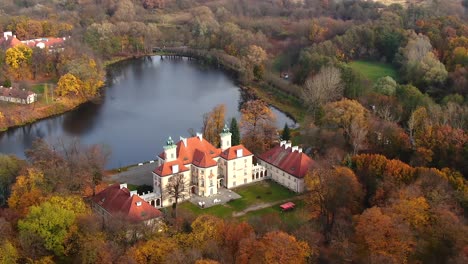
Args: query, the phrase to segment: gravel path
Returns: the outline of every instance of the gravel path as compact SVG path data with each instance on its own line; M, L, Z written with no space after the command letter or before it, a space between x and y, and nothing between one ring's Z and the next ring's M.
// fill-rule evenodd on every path
M239 217L244 215L248 213L249 212L255 211L270 207L288 202L297 200L302 199L306 196L302 195L301 195L295 197L282 200L273 202L265 203L261 203L252 205L240 212L233 212L232 216L235 217Z

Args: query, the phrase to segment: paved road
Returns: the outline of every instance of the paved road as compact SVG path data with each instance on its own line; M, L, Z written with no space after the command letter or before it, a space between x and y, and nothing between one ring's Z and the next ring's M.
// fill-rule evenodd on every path
M156 163L146 163L141 166L137 166L129 168L128 170L111 176L111 179L117 181L121 183L125 183L137 185L144 185L144 184L152 186L153 184L152 172L156 167Z

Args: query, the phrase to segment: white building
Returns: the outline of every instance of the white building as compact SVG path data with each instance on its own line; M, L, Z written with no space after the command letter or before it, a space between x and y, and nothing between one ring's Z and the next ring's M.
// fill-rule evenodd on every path
M8 102L26 104L30 104L36 101L37 101L37 94L30 91L23 90L16 88L11 87L7 88L7 87L0 86L0 101L4 101Z
M167 186L171 178L178 174L183 175L186 191L180 199L184 200L188 199L192 195L204 196L205 197L218 193L218 187L232 188L253 182L252 171L252 162L253 154L242 145L231 146L231 134L226 125L220 136L221 148L216 148L199 133L195 137L187 138L181 137L177 145L170 137L164 147L164 151L157 158L158 166L153 172L154 205L157 207L163 207L170 206L174 202L172 197L167 194Z
M314 161L304 153L303 154L302 149L296 146L291 146L291 144L285 141L281 141L280 145L273 148L257 157L260 165L266 168L267 173L267 177L290 189L295 192L303 192L305 188L304 177L313 165Z
M220 148L216 148L199 133L195 137L187 138L181 137L177 144L169 137L164 147L164 151L157 156L157 168L153 171L153 192L142 198L156 207L166 207L175 203L173 195L168 194L168 184L173 176L179 175L183 177L184 190L178 200L182 201L188 199L193 195L207 197L218 193L218 188L234 188L246 184L267 179L271 179L295 192L304 192L304 177L313 164L312 160L297 147L292 147L290 143L282 141L280 145L259 156L259 164L253 165L253 154L242 145L231 146L231 134L226 125L220 136Z

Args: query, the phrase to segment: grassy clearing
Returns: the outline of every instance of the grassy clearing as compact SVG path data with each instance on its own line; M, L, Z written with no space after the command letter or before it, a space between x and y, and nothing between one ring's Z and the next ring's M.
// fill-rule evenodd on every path
M296 195L295 193L282 186L279 184L272 181L263 181L244 187L239 188L232 190L242 196L242 198L229 202L228 205L235 209L235 211L241 211L254 204L261 203L266 203L273 202L290 198Z
M205 209L202 209L195 205L189 202L185 202L179 205L179 209L188 210L196 215L209 214L224 218L231 218L234 212L240 212L253 205L257 204L274 202L294 197L297 194L272 181L264 181L256 183L243 187L232 190L243 197L232 201L231 201L226 204L213 206ZM254 213L251 212L247 214ZM266 209L262 209L261 211Z
M366 78L373 82L382 77L389 76L398 81L398 75L396 69L390 64L378 62L369 61L365 61L357 60L359 61L354 61L349 64L353 69L360 73Z
M280 207L278 205L247 213L247 214L239 218L240 221L244 221L249 222L255 218L261 217L273 214L277 214L286 228L291 230L297 228L311 219L311 215L310 214L305 207L305 202L302 200L297 200L293 202L297 205L293 210L285 212L281 211Z
M285 93L266 84L264 84L260 87L254 86L249 87L255 96L259 98L283 112L287 113L292 116L295 121L299 123L304 120L305 115L305 111L298 99L290 95L285 94Z

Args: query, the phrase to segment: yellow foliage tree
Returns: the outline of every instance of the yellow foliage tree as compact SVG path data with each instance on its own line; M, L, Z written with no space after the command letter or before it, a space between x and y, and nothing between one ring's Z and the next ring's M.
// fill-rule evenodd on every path
M222 233L224 229L224 221L221 219L214 216L206 215L201 215L191 224L192 230L191 237L193 245L200 245L203 247L207 242L212 241L220 242L222 239Z
M16 78L26 78L30 75L31 71L29 66L30 66L33 50L25 45L19 45L14 47L7 49L5 56L5 61Z
M45 184L44 176L42 172L34 169L28 169L26 175L21 175L16 178L16 182L12 187L11 195L8 200L8 206L13 209L17 211L21 215L26 215L29 207L33 205L38 205L44 198L45 194L43 191L43 187Z
M253 65L260 65L267 59L267 55L264 49L258 46L254 45L250 45L247 50L246 58L248 62L252 64Z
M18 258L19 260L19 255L15 247L8 241L4 241L3 244L0 244L0 264L4 264L17 263Z
M205 138L211 143L215 146L220 146L220 139L219 135L222 131L225 124L225 116L226 108L224 104L216 105L211 112L205 114L203 118L203 133Z
M173 238L162 238L157 238L136 246L129 250L129 254L136 262L141 264L152 263L166 263L166 257L179 248L176 242Z
M323 122L332 126L335 126L343 129L344 135L347 139L349 144L353 147L354 154L363 147L368 130L367 110L356 100L343 99L339 101L326 104L324 108L325 115L323 119Z
M55 93L59 96L64 96L73 93L76 95L78 94L83 84L81 80L72 74L71 73L67 73L61 77L57 85L57 90L56 88Z
M430 218L429 211L430 207L427 201L424 197L407 198L401 197L392 207L392 211L399 217L400 217L411 226L418 229L423 227L429 223Z

